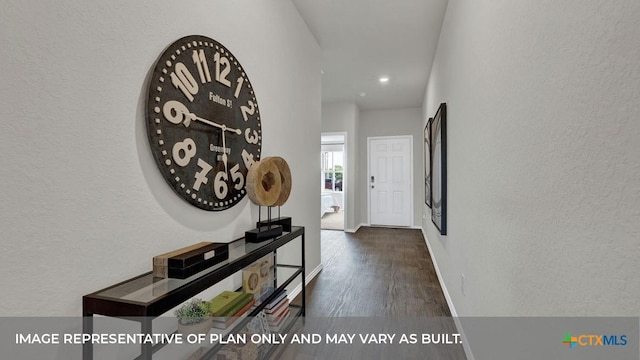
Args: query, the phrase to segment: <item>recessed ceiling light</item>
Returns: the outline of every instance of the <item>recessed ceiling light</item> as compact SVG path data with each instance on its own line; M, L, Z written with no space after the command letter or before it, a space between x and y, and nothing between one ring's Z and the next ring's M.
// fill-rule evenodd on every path
M379 80L380 83L385 84L389 82L389 77L380 77Z

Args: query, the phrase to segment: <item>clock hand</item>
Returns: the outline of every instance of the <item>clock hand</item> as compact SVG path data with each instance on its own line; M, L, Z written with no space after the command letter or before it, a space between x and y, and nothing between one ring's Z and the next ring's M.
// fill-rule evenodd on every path
M240 129L236 129L230 128L225 125L221 125L203 118L199 117L193 113L188 113L190 114L185 114L185 126L188 126L188 122L192 120L197 120L209 125L222 129L223 151L222 159L225 166L225 172L228 173L228 158L226 150L226 141L225 132L228 131L233 132L241 136L242 132Z
M190 121L195 120L199 121L206 124L222 129L224 130L222 131L228 131L233 132L241 136L242 132L240 129L235 129L224 126L226 125L221 125L206 119L199 117L193 113L185 113L185 119L184 123L188 128Z
M226 150L226 141L225 132L228 131L241 135L242 131L239 129L230 128L225 125L222 125L200 117L190 112L185 106L176 101L174 102L167 102L164 107L168 109L168 116L165 111L165 116L172 122L177 124L182 120L185 127L188 127L192 121L196 120L214 127L220 128L222 132L223 151L222 158L225 168L225 173L228 173L228 156ZM182 115L182 119L172 116L171 109Z
M222 125L222 130L223 152L222 159L224 163L225 169L225 173L228 174L227 157L226 149L225 136L225 132L227 129L225 125Z

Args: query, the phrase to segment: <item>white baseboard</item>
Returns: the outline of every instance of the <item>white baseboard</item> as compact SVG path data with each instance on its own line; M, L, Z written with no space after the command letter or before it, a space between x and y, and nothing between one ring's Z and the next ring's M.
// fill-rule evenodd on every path
M305 280L305 284L307 284L317 276L323 268L322 264L319 264L316 268L306 275ZM289 301L293 301L302 291L302 283L300 283L293 289L291 291L288 295Z
M361 227L368 227L372 226L368 223L361 223L354 229L346 229L344 230L345 232L354 233L358 231ZM411 225L413 226L404 227L386 226L378 226L381 227L395 228L402 229L407 229L405 228L411 229L422 230L422 226Z
M358 231L362 226L369 226L369 224L366 224L362 223L358 225L357 225L355 229L346 229L343 231L350 233L354 233Z
M441 287L453 318L457 328L461 336L463 348L467 358L467 360L475 360L470 347L468 341L461 324L456 310L450 295L444 282L439 268L430 244L426 235L424 228L420 227L426 244L439 281Z

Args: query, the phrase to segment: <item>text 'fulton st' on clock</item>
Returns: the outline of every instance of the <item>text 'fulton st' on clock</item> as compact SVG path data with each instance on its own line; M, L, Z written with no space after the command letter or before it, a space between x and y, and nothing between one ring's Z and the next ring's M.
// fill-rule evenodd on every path
M214 92L209 92L209 100L214 102L228 107L231 108L233 103L231 99L225 99L216 94L212 93Z

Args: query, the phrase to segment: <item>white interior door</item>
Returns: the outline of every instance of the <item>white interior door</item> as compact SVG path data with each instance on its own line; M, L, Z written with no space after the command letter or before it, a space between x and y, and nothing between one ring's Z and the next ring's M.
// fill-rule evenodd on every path
M411 169L412 163L411 136L401 137L369 138L369 175L370 221L371 225L398 226L411 226L412 188Z

